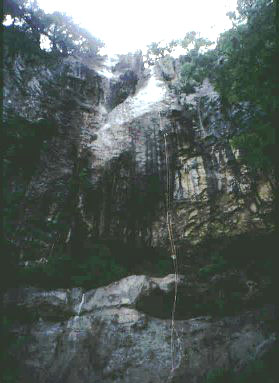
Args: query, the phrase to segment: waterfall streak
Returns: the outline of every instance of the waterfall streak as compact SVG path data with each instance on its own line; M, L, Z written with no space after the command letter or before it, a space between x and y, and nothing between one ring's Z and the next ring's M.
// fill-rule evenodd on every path
M78 316L80 316L80 313L85 299L85 295L83 292L82 297L82 298L78 308Z

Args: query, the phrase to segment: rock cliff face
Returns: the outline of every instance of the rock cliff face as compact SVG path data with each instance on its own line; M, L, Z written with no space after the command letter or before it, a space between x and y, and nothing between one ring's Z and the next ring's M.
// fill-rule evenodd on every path
M27 186L21 214L15 223L24 258L28 259L31 244L36 239L25 234L29 227L40 222L42 238L37 240L36 256L48 256L55 242L73 241L77 231L84 240L104 239L151 247L166 247L168 238L166 223L166 196L171 204L173 228L177 245L186 248L185 252L191 253L209 238L231 237L246 232L269 232L272 228L270 217L272 203L272 186L267 176L252 173L241 161L241 154L231 147L230 139L238 130L222 112L218 96L207 81L193 94L186 96L178 92L179 74L179 61L166 58L149 69L144 69L141 55L129 55L101 63L84 63L72 58L50 68L42 66L30 67L19 57L7 67L5 74L4 103L7 119L11 113L39 125L42 120L55 131L41 152L35 172ZM64 229L59 231L51 230L51 223L62 221ZM167 196L167 184L166 153L169 161L169 191ZM69 207L73 210L69 217Z
M267 323L277 318L272 305L260 310L252 309L241 314L225 318L197 317L200 311L192 308L214 295L222 300L224 295L237 293L243 307L261 295L269 281L257 275L251 281L244 272L232 269L204 283L197 278L197 272L207 261L209 240L222 246L222 242L240 235L265 234L272 232L272 181L268 175L253 172L242 162L242 154L232 148L230 139L238 132L238 127L232 125L228 112L223 112L218 95L207 80L192 94L186 95L179 91L180 61L165 57L150 68L145 68L140 53L87 63L72 57L50 65L29 63L19 56L6 62L4 76L4 118L8 124L15 116L20 123L31 124L43 133L34 170L27 178L14 177L8 180L8 189L13 193L20 184L25 195L12 223L11 240L20 250L21 263L44 262L57 252L78 254L98 241L126 245L133 249L169 250L166 209L170 209L175 243L178 249L180 271L187 276L180 279L176 321L174 370L171 376L171 315L173 298L174 276L170 275L162 279L143 276L131 276L109 286L84 292L80 288L47 291L31 288L10 289L4 297L5 311L18 318L17 306L26 321L16 322L12 332L27 339L16 355L23 381L45 383L67 383L166 382L170 376L172 382L200 383L211 369L229 367L239 371L250 360L260 357L274 344L276 336ZM128 254L133 263L134 252Z
M16 323L13 330L18 338L26 338L23 346L17 348L16 360L20 368L20 381L47 383L84 383L89 382L115 383L119 382L136 383L186 382L193 383L203 382L207 373L216 368L230 368L239 370L249 362L264 355L276 343L276 336L268 324L276 319L276 313L271 305L233 317L214 319L207 317L176 321L173 340L174 344L174 358L172 367L171 338L171 320L161 318L169 294L173 294L175 275L169 275L164 278L148 278L144 276L132 276L105 287L84 292L80 289L58 290L45 291L32 288L10 290L4 297L4 307L6 312L13 311L13 315L23 317L20 324ZM161 314L159 318L149 312L155 304ZM169 311L171 307L166 307L165 313ZM183 285L183 277L178 284Z

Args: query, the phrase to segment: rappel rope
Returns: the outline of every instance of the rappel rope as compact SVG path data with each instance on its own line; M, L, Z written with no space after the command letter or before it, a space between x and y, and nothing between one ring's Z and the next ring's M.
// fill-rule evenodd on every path
M172 373L176 370L177 366L175 366L175 347L174 336L176 335L180 350L181 351L181 343L177 331L175 327L175 314L177 301L178 281L178 271L177 252L174 240L173 227L171 209L171 173L170 168L168 147L167 140L167 133L164 133L165 154L166 170L167 193L166 194L166 220L171 250L171 258L172 258L175 277L175 281L174 298L172 310L171 323L171 355L172 365L171 372L169 378L170 380ZM160 130L163 131L162 126L162 122L160 113L159 112L160 120ZM181 358L181 353L180 354L180 360ZM180 361L179 359L178 366Z

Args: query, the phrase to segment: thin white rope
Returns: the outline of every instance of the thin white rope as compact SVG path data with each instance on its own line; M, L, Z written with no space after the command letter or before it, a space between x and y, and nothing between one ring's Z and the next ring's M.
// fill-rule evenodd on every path
M171 258L172 258L175 277L174 299L173 303L171 319L171 362L172 366L168 381L170 381L172 377L173 373L179 365L181 361L182 350L180 338L177 331L175 327L175 315L177 302L178 282L178 269L177 252L174 240L173 228L171 204L171 173L169 161L169 154L167 140L167 133L164 133L165 154L166 170L166 181L167 185L166 202L166 220L171 250ZM176 366L175 363L175 335L177 340L180 351L180 357ZM162 126L162 120L159 112L160 120L160 130L163 131Z

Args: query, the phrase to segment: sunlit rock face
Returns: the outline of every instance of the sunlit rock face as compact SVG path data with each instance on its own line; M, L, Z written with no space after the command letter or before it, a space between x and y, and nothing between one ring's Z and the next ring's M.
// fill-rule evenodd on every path
M83 62L70 58L53 67L29 66L20 57L6 67L4 93L4 111L7 118L13 113L31 122L40 122L42 118L55 128L55 134L49 139L41 153L35 172L28 183L20 215L15 223L17 238L24 255L33 239L25 235L30 227L40 221L43 239L38 240L37 253L49 253L58 235L60 243L69 242L78 230L81 241L101 239L131 243L141 246L166 247L168 239L166 224L167 170L170 172L170 186L168 198L171 202L173 227L177 245L187 244L187 251L191 252L207 238L216 238L250 232L266 232L271 230L270 214L272 205L271 183L266 175L255 174L243 164L240 153L231 147L230 138L239 131L222 113L218 96L207 80L192 95L181 94L178 88L180 61L167 58L158 62L155 66L145 69L140 54L117 57L100 62ZM61 220L64 228L60 234L49 228L51 223ZM166 153L170 165L166 168Z
M215 319L207 316L190 319L186 316L175 323L173 363L171 348L171 303L167 298L174 293L174 275L169 275L164 278L149 278L145 276L131 276L105 287L84 292L80 289L56 290L45 291L32 288L11 289L5 294L3 302L6 315L15 315L20 312L21 323L15 322L12 331L18 338L24 337L25 341L17 346L14 356L21 380L31 383L85 383L92 381L99 383L143 383L151 382L196 383L204 382L207 373L218 368L230 368L238 371L254 359L259 358L275 345L276 337L268 324L276 319L276 309L271 305L252 311L247 311L238 316ZM179 277L179 286L183 286L185 282L184 278ZM185 301L180 303L185 306Z
M168 156L171 178L169 196L172 206L174 229L177 241L187 241L190 248L208 237L232 236L249 231L269 231L272 226L268 219L272 201L271 184L267 177L253 174L241 161L241 154L233 149L229 139L239 131L222 115L219 97L207 80L194 94L186 96L180 95L176 88L179 81L179 62L166 58L150 69L136 73L139 79L137 89L107 114L104 123L96 129L96 139L89 145L84 146L89 152L91 157L90 164L95 191L103 208L94 214L94 231L97 235L121 238L125 241L136 239L152 246L161 246L166 243L167 235L165 216L166 184L166 151ZM260 197L258 190L270 190L264 198Z

